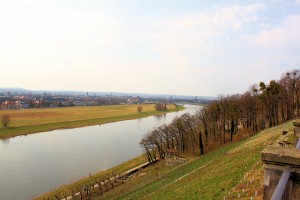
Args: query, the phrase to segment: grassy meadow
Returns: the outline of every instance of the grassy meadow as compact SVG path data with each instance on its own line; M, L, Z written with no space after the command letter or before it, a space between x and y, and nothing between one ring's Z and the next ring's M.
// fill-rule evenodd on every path
M23 109L19 110L0 110L0 117L6 114L11 115L11 121L8 128L0 127L0 139L33 133L58 129L79 127L106 123L124 120L146 117L152 115L158 115L166 112L155 111L154 104L144 104L142 112L138 113L137 110L137 105L124 105L102 106L80 107L56 108ZM171 105L167 105L167 112L175 111L175 106L170 104ZM183 107L179 108L183 110Z

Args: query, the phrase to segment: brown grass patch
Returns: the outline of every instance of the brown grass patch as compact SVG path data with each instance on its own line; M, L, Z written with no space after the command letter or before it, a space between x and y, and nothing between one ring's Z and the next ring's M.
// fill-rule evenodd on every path
M21 113L23 112L17 113L13 113L11 116L11 117L16 118L30 118L34 117L41 118L39 117L43 118L55 116L60 116L64 114L56 112L51 112L47 111L49 112L31 112Z

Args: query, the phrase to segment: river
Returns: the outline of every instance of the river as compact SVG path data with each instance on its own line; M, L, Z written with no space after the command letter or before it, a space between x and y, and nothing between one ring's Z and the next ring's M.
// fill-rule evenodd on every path
M142 153L139 143L144 134L156 127L169 123L177 116L187 113L194 114L199 108L199 106L191 105L185 105L185 110L166 114L159 116L152 116L144 118L117 122L100 125L71 129L58 130L1 140L0 141L0 200L7 200L30 199L35 196L60 186L74 181L103 169L107 169L138 156Z

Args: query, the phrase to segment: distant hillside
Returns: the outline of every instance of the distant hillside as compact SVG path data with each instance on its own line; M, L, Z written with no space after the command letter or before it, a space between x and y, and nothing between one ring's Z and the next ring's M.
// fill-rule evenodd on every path
M207 100L211 100L215 99L215 97L203 96L192 96L182 95L162 94L154 94L138 93L108 92L101 92L85 91L80 91L52 90L30 90L22 88L13 87L11 88L0 88L0 92L9 92L13 94L16 93L25 93L40 94L47 93L51 94L72 95L86 95L87 93L91 96L133 96L137 96L145 98L163 98L184 99L193 99L197 98L199 101L200 99Z
M11 87L13 88L6 88L0 87L0 92L28 92L30 91L23 88Z

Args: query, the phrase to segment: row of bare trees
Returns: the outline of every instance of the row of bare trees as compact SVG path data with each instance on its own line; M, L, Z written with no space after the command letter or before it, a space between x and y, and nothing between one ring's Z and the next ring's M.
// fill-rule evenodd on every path
M168 125L164 125L153 130L147 133L141 141L140 144L147 154L149 162L156 161L158 155L160 159L165 158L165 154L168 149L175 149L182 153L204 154L204 150L208 150L214 147L254 134L267 127L275 126L283 122L299 116L300 96L300 70L293 70L287 72L282 75L279 81L271 80L268 84L263 82L251 86L248 91L242 94L226 95L219 95L217 99L208 105L200 109L195 115L185 114L180 117L174 119L172 123Z
M200 143L199 133L200 129L198 120L196 115L185 114L180 117L175 118L170 125L164 125L153 130L147 133L141 141L140 144L145 151L148 157L149 162L157 161L157 155L161 159L165 158L166 150L169 149L176 149L182 153L187 153L193 151L197 151L198 148L201 142Z

